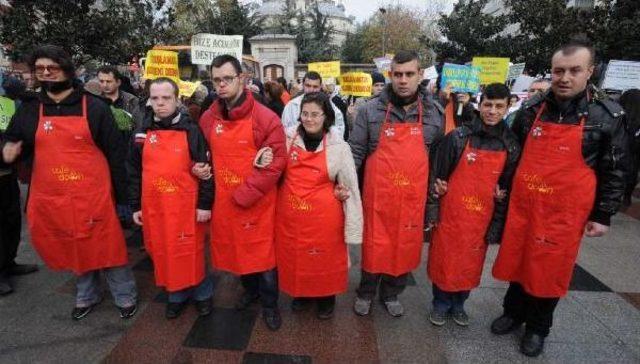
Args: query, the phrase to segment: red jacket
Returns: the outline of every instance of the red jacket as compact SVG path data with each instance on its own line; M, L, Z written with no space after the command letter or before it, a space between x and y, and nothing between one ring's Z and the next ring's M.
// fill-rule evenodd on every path
M251 92L245 91L242 102L227 113L222 99L218 99L202 114L199 123L208 142L209 142L213 124L217 120L225 120L234 121L245 117L253 111L253 129L254 143L258 150L268 146L273 150L274 160L268 167L261 169L254 167L253 172L242 185L237 188L233 195L234 201L240 206L244 208L250 207L272 189L276 187L279 179L286 166L287 153L286 146L286 139L283 127L279 117L265 106L255 101Z

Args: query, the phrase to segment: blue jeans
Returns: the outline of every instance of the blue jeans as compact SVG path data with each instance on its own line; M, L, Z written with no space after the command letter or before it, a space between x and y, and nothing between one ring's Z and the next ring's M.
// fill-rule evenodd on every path
M209 299L213 296L214 287L214 283L210 275L208 273L201 282L197 286L184 289L179 291L173 292L168 292L168 302L173 303L181 303L185 302L190 298L196 301L203 301Z
M102 298L102 292L100 280L100 272L103 272L115 302L116 306L123 308L135 305L137 301L137 292L135 280L129 265L124 266L105 268L105 269L88 272L77 277L76 288L77 286L76 303L76 307L86 307L98 303Z
M441 313L456 313L464 311L464 303L468 298L470 294L470 291L448 292L441 290L434 283L432 287L433 297L433 306L435 310Z

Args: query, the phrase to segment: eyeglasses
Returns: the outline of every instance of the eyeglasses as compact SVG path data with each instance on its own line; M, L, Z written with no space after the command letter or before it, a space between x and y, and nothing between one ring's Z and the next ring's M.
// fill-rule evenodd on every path
M314 112L310 113L306 112L301 112L301 117L311 119L317 119L325 115L324 113Z
M57 74L62 71L62 68L58 65L36 65L35 68L35 73L40 75L45 73L44 72L46 71L53 75Z
M223 82L227 85L231 84L235 79L239 77L239 75L236 75L232 76L225 76L221 78L219 78L217 77L212 79L212 80L215 85L219 85L223 83Z

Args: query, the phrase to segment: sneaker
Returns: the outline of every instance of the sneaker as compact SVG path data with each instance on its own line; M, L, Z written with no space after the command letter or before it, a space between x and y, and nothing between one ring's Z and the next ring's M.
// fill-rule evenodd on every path
M168 302L166 308L165 313L165 317L168 319L174 319L180 316L187 304L187 302L177 302L179 303L172 302Z
M306 298L294 298L291 303L291 307L292 311L297 312L303 311L307 309L310 305L312 301L310 299Z
M72 311L72 319L77 321L82 319L87 316L90 312L92 312L93 308L99 304L101 302L98 302L91 305L82 307L75 307Z
M38 266L33 264L17 264L15 263L9 267L8 271L9 275L25 275L36 272L39 270Z
M267 327L272 331L277 331L281 327L282 321L278 309L268 308L263 308L263 318Z
M457 325L465 327L469 325L469 318L465 311L459 311L461 312L456 312L452 313L452 318L453 320Z
M429 320L433 325L438 326L443 326L446 322L446 314L442 312L438 311L434 309L435 310L432 310L429 316Z
M319 302L317 306L317 318L321 320L325 320L330 319L333 317L335 306L335 301L330 301L326 302Z
M404 309L401 303L396 299L397 300L389 301L385 301L384 304L388 313L392 316L395 317L401 317L404 313Z
M540 355L544 349L544 345L545 337L529 331L526 331L523 337L521 342L520 349L521 353L529 357L536 357Z
M136 314L137 310L137 304L133 304L132 306L126 307L118 307L120 312L120 317L123 319L128 319L132 317Z
M196 310L199 316L208 316L212 311L212 302L211 298L195 302Z
M364 298L356 297L356 299L354 305L354 309L355 313L361 316L365 316L369 314L370 313L371 305L372 301Z
M504 335L516 330L522 326L522 322L517 321L514 319L506 315L503 315L493 321L491 325L491 332L496 335Z
M259 297L259 295L251 293L245 291L242 295L238 300L235 305L236 310L245 310L250 306L258 301Z

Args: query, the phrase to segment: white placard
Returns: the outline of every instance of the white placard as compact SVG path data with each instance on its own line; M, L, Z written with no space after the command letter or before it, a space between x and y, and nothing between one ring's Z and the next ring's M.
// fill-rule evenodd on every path
M606 89L625 91L629 89L637 88L640 89L640 62L628 61L621 61L613 60L609 62L601 88Z
M520 75L516 80L514 84L510 90L514 93L523 92L527 92L529 88L529 86L537 79L534 77L527 76L525 75Z
M430 67L425 69L423 73L423 79L432 80L434 80L438 78L438 73L434 65Z
M213 59L218 56L227 54L235 57L239 60L242 61L243 39L243 35L222 35L201 33L192 36L191 41L191 61L193 64L210 65Z
M511 80L516 79L520 76L521 76L524 71L526 64L527 63L517 63L519 64L514 64L510 66L508 75L507 80Z

